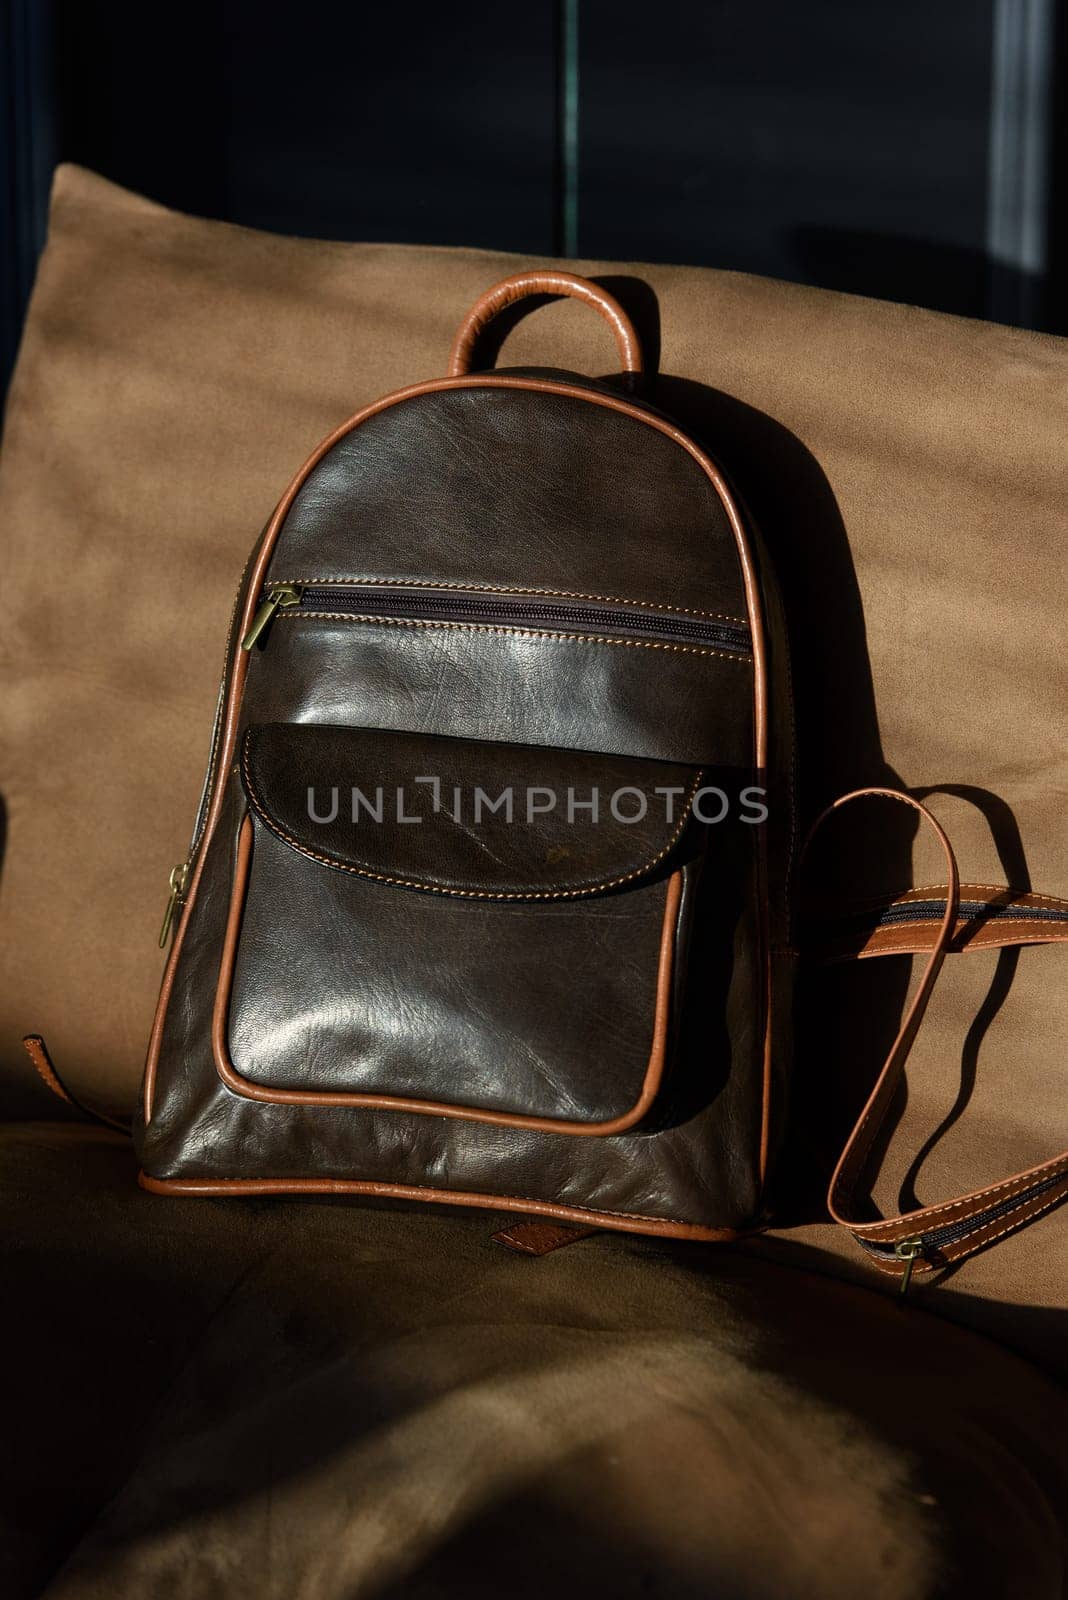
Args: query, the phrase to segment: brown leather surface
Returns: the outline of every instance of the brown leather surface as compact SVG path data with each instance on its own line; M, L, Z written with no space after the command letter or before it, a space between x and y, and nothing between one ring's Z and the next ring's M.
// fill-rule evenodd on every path
M312 618L296 611L278 614L272 627L273 670L257 686L259 714L265 721L285 714L285 708L299 699L320 720L430 734L439 730L443 703L454 737L619 752L642 759L744 768L751 759L752 732L748 719L738 715L739 692L752 677L749 662L724 652L610 645L527 631L440 627L423 631L416 647L409 628L339 616ZM316 667L326 642L335 665L327 677Z
M718 483L681 459L676 429L604 388L577 387L565 372L556 378L495 374L449 382L438 378L444 359L440 351L409 378L400 399L372 396L376 404L353 426L351 404L339 412L313 476L294 486L285 514L285 530L264 570L264 581L374 581L505 587L619 596L628 601L747 620L747 603L728 514ZM660 531L672 529L670 559Z
M23 1125L0 1134L0 1244L12 1314L4 1319L4 1367L18 1375L5 1402L5 1428L16 1446L0 1456L0 1543L4 1600L111 1600L185 1593L204 1600L300 1594L310 1600L507 1593L522 1600L645 1592L685 1600L819 1595L822 1600L914 1600L922 1594L997 1595L1003 1600L1062 1600L1066 1416L1064 1392L1009 1351L914 1308L903 1313L875 1296L727 1248L601 1235L534 1261L491 1242L491 1216L316 1197L299 1201L175 1201L138 1192L129 1144L101 1131Z
M459 898L523 902L589 898L645 880L703 829L690 810L704 775L688 767L579 752L400 732L305 723L254 725L245 734L241 757L242 783L252 811L272 833L310 860L390 886Z
M457 903L345 878L279 843L247 818L242 825L212 1021L212 1053L221 1080L235 1093L264 1103L413 1113L572 1136L610 1137L640 1122L656 1100L667 1064L672 993L686 950L679 929L682 870L651 886L579 906L527 906ZM358 1175L366 1124L350 1124L348 1166L334 1176ZM255 1177L244 1151L230 1151L231 1177ZM391 998L404 1025L381 1026ZM574 972L587 974L582 994L575 993ZM324 928L341 931L338 942L321 937Z
M738 1230L687 1223L643 1213L628 1214L617 1208L607 1211L507 1193L492 1193L454 1188L442 1189L419 1183L320 1177L305 1171L288 1178L260 1178L238 1179L210 1176L159 1180L142 1171L138 1175L139 1186L151 1195L181 1199L206 1198L237 1200L259 1197L330 1196L415 1203L424 1205L494 1212L525 1212L561 1223L584 1225L595 1231L638 1233L673 1242L732 1243L746 1236Z
M426 523L452 529L452 545L476 563L482 528L512 524L518 584L551 587L555 569L528 565L527 530L553 533L548 549L572 538L587 560L616 558L620 588L646 599L651 504L641 469L650 450L658 504L691 505L692 566L730 573L745 607L752 662L743 686L724 702L723 726L735 729L747 785L759 780L769 749L768 657L762 593L774 593L770 576L759 576L742 519L715 463L671 422L587 385L518 375L424 383L386 397L338 426L311 454L280 500L254 557L238 612L215 771L220 779L206 795L206 822L162 987L145 1073L144 1123L136 1135L147 1179L170 1186L251 1184L258 1189L341 1183L351 1192L433 1193L425 1175L448 1170L448 1196L482 1195L508 1209L568 1207L572 1213L616 1216L616 1225L705 1238L750 1227L761 1215L773 1134L781 1136L782 1120L771 1118L772 1089L785 1075L789 1030L773 1025L769 948L786 931L783 901L768 902L768 827L732 823L720 851L731 858L722 888L692 873L683 898L682 925L693 928L693 982L678 958L670 1028L679 1037L667 1099L634 1147L614 1140L649 1110L661 1075L655 1046L639 1094L627 1112L604 1118L556 1120L525 1110L459 1110L448 1091L409 1107L392 1095L256 1084L235 1072L228 1041L228 974L235 959L243 896L226 888L230 908L219 918L220 890L238 879L250 845L243 830L235 858L227 815L246 802L226 779L245 728L267 719L312 723L332 716L331 680L349 671L349 641L332 637L329 617L314 618L317 671L290 678L270 636L250 654L237 650L278 561L292 573L291 513L299 540L310 541L319 579L384 576L352 569L354 533L368 522L420 569L402 568L415 581L447 582L455 574L427 570ZM408 1033L421 1016L438 1050L454 1035L450 1005L432 1004L426 987L400 988L387 962L378 968L375 1016L387 1035L398 1006ZM502 1026L499 1073L510 1076L509 1055L529 1053L521 1031ZM529 964L515 968L513 1007L545 981ZM457 733L449 694L433 696L435 732ZM565 451L559 474L538 472L539 439ZM428 960L451 967L451 942L429 928ZM617 513L607 518L589 482L614 486ZM773 831L781 852L789 848L792 810L784 810ZM577 1151L559 1143L559 1132L603 1134ZM430 456L407 463L404 443L410 433ZM378 485L379 508L373 519L364 507L368 481ZM458 403L463 426L441 426L442 409ZM598 943L588 936L583 964L598 962ZM559 501L580 494L584 521ZM656 1036L669 1026L663 1004L657 1002ZM625 442L625 463L599 453ZM432 1123L422 1118L445 1105L455 1108ZM491 967L484 980L494 991L502 977ZM454 448L441 467L442 433ZM628 700L614 683L606 703ZM488 426L496 436L492 452L481 442ZM604 435L604 414L623 434ZM326 1016L345 1008L327 995ZM492 1136L500 1123L509 1126L508 1141ZM547 721L543 741L561 737ZM785 653L778 633L770 657Z
M8 597L3 730L9 833L2 908L3 1044L12 1081L26 1072L17 1034L40 1026L72 1084L88 1096L133 1103L158 974L155 941L169 869L184 853L203 768L221 661L220 640L250 535L316 438L355 405L433 368L463 312L486 283L517 264L497 255L282 241L173 215L76 170L64 168L9 413L0 481ZM1059 593L1066 526L1060 474L1065 427L1064 346L1055 339L728 274L660 267L631 270L660 301L662 400L730 460L786 580L808 811L856 782L885 779L945 787L930 801L954 838L965 878L1065 894L1061 747L1050 738L1065 698ZM891 1209L910 1185L930 1200L982 1183L1058 1147L1059 1063L1068 1029L1068 999L1056 950L978 951L948 964L910 1064L910 1087L875 1195ZM801 1091L824 1109L802 1154L829 1160L885 1049L885 1018L899 1014L904 980L895 962L867 961L820 974L803 1000L816 1046ZM1063 1213L975 1260L939 1293L941 1311L1041 1340L1064 1283ZM599 369L605 332L586 309L563 302L543 308L510 333L506 359ZM934 866L903 832L888 843L859 825L855 849L827 867L828 890L848 888L850 859L882 871L887 892L933 880ZM875 1277L815 1221L761 1247L789 1254L806 1240L831 1271Z

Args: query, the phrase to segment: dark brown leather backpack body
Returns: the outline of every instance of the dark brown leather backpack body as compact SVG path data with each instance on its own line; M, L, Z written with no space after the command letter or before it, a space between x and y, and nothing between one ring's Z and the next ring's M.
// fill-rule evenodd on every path
M466 1203L587 1224L702 1239L727 1237L764 1219L788 1067L793 819L788 665L778 603L759 545L715 464L670 421L614 387L558 372L468 373L483 323L523 294L576 294L611 322L629 381L641 370L636 337L618 304L600 288L565 274L527 274L497 286L473 309L454 346L450 376L395 393L349 420L319 447L289 488L256 549L237 601L207 780L188 864L173 877L174 934L148 1059L139 1147L146 1186L169 1193L337 1191Z

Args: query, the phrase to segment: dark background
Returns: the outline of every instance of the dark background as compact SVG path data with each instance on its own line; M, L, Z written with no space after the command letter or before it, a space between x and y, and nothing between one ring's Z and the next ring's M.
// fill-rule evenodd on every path
M478 245L527 252L683 262L740 269L1054 331L1068 326L1068 260L1053 198L1065 186L1063 117L1057 93L1066 35L1058 0L607 0L542 0L538 3L275 4L236 0L158 8L126 0L0 0L0 113L5 136L0 381L6 379L44 230L49 179L56 159L72 159L172 207L266 229L333 238Z

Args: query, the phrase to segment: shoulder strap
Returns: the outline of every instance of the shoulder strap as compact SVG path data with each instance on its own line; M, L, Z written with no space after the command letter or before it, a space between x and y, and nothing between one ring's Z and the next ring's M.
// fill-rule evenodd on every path
M844 1147L830 1183L827 1201L832 1218L847 1228L878 1268L901 1279L902 1294L906 1292L912 1272L932 1271L966 1257L1031 1221L1068 1195L1068 1151L992 1185L906 1214L867 1223L858 1219L858 1192L872 1144L886 1115L922 1021L947 952L967 945L967 930L959 927L961 886L955 856L945 832L927 807L902 791L870 787L841 796L816 819L804 843L802 860L816 833L832 815L854 800L877 798L909 806L935 831L946 861L947 883L923 927L923 917L910 923L907 935L872 941L859 953L867 956L929 949L928 959L897 1036L867 1102ZM1041 896L1017 895L983 886L985 892L995 895L998 927L994 937L974 938L974 945L1031 943L1036 931L1014 910L1025 905L1049 913L1037 936L1043 941L1068 940L1068 903Z

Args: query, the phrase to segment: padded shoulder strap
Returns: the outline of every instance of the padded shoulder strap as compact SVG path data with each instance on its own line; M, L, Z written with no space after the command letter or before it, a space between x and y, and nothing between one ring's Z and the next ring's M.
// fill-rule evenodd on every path
M1068 1151L990 1186L906 1214L867 1223L858 1219L858 1194L871 1146L887 1113L921 1023L947 952L956 945L960 892L958 868L950 842L932 813L913 797L892 789L868 788L842 796L818 817L807 835L803 856L818 830L845 805L860 799L879 799L910 806L936 834L948 866L943 910L937 921L931 919L924 934L914 927L907 941L870 942L862 953L868 957L910 949L929 950L927 962L898 1034L868 1100L842 1152L830 1184L827 1203L833 1219L847 1228L879 1269L900 1277L903 1294L914 1271L932 1271L972 1254L1052 1208L1068 1194ZM1027 943L1032 935L1021 921L1008 917L998 931L997 943ZM1041 940L1068 940L1068 919L1042 927ZM1013 896L1002 893L1014 905L1034 899L1061 906L1047 897Z

